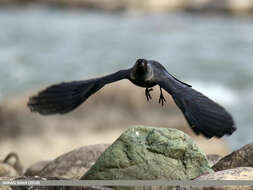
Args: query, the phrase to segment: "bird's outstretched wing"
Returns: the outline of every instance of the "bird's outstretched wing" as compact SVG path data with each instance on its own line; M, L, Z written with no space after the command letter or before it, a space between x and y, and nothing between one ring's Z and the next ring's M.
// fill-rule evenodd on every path
M232 116L221 106L210 99L201 93L197 91L186 85L178 84L177 82L173 82L172 78L169 76L158 83L161 87L171 94L176 104L180 109L184 115L188 123L196 134L200 133L209 138L214 136L219 137L226 135L231 135L236 129Z
M32 112L37 112L43 115L60 114L64 114L71 111L77 107L83 102L89 98L89 96L96 92L100 89L105 85L109 83L115 82L122 79L128 78L130 69L125 70L121 70L117 72L103 77L86 80L81 81L65 82L58 84L53 85L48 87L40 92L36 95L29 98L29 100L27 104Z

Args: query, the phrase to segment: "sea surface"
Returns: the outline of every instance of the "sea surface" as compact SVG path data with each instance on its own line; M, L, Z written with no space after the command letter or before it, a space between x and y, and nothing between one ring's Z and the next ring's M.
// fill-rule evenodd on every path
M253 141L253 27L252 16L237 17L221 15L210 15L183 13L154 14L131 12L104 13L84 10L73 10L31 6L24 8L0 8L0 103L4 101L6 97L17 95L55 82L84 79L113 72L120 69L131 67L137 58L153 59L162 63L170 73L183 80L221 104L233 114L238 130L231 136L226 138L233 150Z

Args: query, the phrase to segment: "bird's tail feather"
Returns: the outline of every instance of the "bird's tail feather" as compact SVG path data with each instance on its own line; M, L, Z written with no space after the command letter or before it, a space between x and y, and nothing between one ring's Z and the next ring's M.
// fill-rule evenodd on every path
M36 95L29 98L28 106L32 112L37 112L43 115L59 114L63 114L71 111L77 107L89 97L89 96L97 91L105 85L98 79L91 79L91 80L68 82L53 85L40 92Z
M178 106L182 111L187 121L193 130L197 134L201 133L206 137L210 138L214 136L219 137L226 135L230 135L236 130L233 119L229 113L222 107L199 92L191 88L186 88L188 89L177 94L172 95L175 101Z

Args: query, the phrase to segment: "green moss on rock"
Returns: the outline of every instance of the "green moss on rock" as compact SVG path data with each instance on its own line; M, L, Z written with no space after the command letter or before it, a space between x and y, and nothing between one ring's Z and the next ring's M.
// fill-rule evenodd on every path
M172 180L191 179L201 175L202 174L212 172L205 155L200 150L190 137L181 131L176 129L160 128L141 126L137 126L127 130L108 148L101 155L96 162L86 174L80 179L86 179L90 180L97 179L101 180L122 179L133 179L137 180L144 179L168 179Z

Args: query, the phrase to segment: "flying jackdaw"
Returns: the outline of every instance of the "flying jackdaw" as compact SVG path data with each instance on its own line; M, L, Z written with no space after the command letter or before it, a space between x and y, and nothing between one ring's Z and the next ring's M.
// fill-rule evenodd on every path
M179 80L169 73L159 62L152 60L138 59L132 68L118 71L112 74L97 78L94 78L87 80L68 82L64 82L50 86L36 95L31 97L28 102L28 106L32 112L37 112L43 115L58 114L64 114L69 112L76 108L83 102L89 98L92 94L96 92L107 84L124 79L128 79L135 85L146 88L145 95L148 101L151 99L150 92L154 86L159 85L160 89L160 94L159 103L164 104L165 100L162 92L162 88L171 95L177 105L184 115L186 120L196 134L203 134L206 138L217 137L221 137L225 135L231 135L236 129L232 116L221 106L210 99L201 93L192 88L192 86Z

